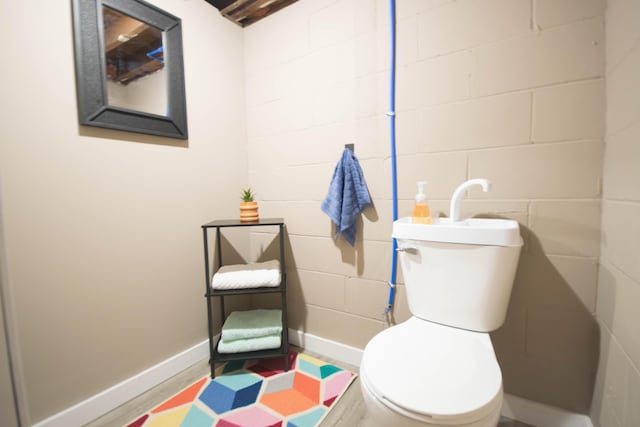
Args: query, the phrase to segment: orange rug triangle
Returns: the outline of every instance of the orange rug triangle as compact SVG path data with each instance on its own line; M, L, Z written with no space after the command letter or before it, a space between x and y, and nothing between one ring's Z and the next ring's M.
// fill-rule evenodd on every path
M190 403L194 400L208 379L208 376L198 381L153 410L152 413L157 413L180 406L185 404Z
M287 416L299 412L303 412L317 406L318 402L312 400L295 389L290 389L264 395L260 398L260 402L271 409L282 415Z

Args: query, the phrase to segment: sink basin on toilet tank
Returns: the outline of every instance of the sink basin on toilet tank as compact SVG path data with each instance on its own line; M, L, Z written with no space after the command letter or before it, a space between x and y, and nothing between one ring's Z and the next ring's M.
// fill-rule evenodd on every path
M399 257L405 284L410 312L416 317L441 324L479 332L488 332L496 329L504 323L522 244L517 220L473 218L453 222L449 219L442 218L434 219L434 224L413 224L410 218L403 218L394 222L393 237L397 239Z
M454 222L447 218L433 218L433 224L413 224L411 217L403 217L393 223L393 237L399 239L479 245L502 246L521 246L522 242L517 221L504 219L470 218Z

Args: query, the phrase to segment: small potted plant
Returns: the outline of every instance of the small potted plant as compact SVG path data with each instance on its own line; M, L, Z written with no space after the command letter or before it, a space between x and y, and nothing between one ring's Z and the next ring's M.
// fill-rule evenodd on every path
M252 188L248 188L243 190L241 194L240 213L240 222L255 222L259 220L258 211L258 205L254 198L254 194L251 189Z

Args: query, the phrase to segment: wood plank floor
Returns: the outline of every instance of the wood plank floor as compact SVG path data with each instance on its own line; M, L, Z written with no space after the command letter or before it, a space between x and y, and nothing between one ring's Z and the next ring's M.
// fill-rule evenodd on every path
M203 360L150 390L86 425L86 427L121 427L125 425L172 396L197 380L208 374L209 368L207 361ZM320 427L367 427L366 409L360 389L359 378L356 379L323 421ZM358 368L331 359L293 346L292 349L357 373ZM498 427L534 427L520 422L503 418L500 422Z

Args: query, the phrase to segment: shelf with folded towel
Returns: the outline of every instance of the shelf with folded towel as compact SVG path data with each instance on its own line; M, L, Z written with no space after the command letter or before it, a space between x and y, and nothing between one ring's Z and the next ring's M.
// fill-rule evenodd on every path
M283 323L282 310L276 309L255 309L244 311L234 311L226 319L222 327L221 333L216 345L216 356L221 357L236 357L240 359L247 356L255 358L256 353L260 353L264 356L268 354L280 355L283 337Z
M226 353L219 353L215 348L213 355L216 362L242 360L251 360L266 359L284 357L288 363L288 360L282 353L281 347L276 349L252 351L248 352ZM213 372L211 378L215 378ZM288 366L284 369L288 371Z
M216 296L221 295L234 295L246 293L258 293L281 292L282 287L285 282L282 278L285 273L281 271L280 260L269 260L271 261L242 264L237 264L221 266L212 277L210 290L212 295Z
M203 233L205 261L207 314L210 351L211 379L215 377L215 363L232 360L253 359L283 357L285 371L289 369L285 263L284 252L284 221L280 218L273 219L261 219L257 222L243 223L238 220L218 220L202 225ZM252 263L223 265L221 239L222 229L228 227L260 227L263 226L278 226L279 259ZM276 311L260 309L232 313L227 317L225 311L225 296L262 293L279 293L281 309ZM223 327L220 338L216 340L213 334L213 297L219 297L220 314ZM208 232L213 227L216 232L216 254L218 268L213 275L210 264ZM229 339L229 333L234 336L232 329L238 325L254 325L243 329L235 339ZM276 328L277 333L270 329L271 333L254 336L260 328L263 332L266 324ZM228 337L225 341L223 334Z
M211 289L209 293L205 296L224 296L237 295L248 294L271 293L278 293L282 292L286 290L281 284L280 286L271 288L264 288L266 287L258 288L247 288L239 289L219 290Z

